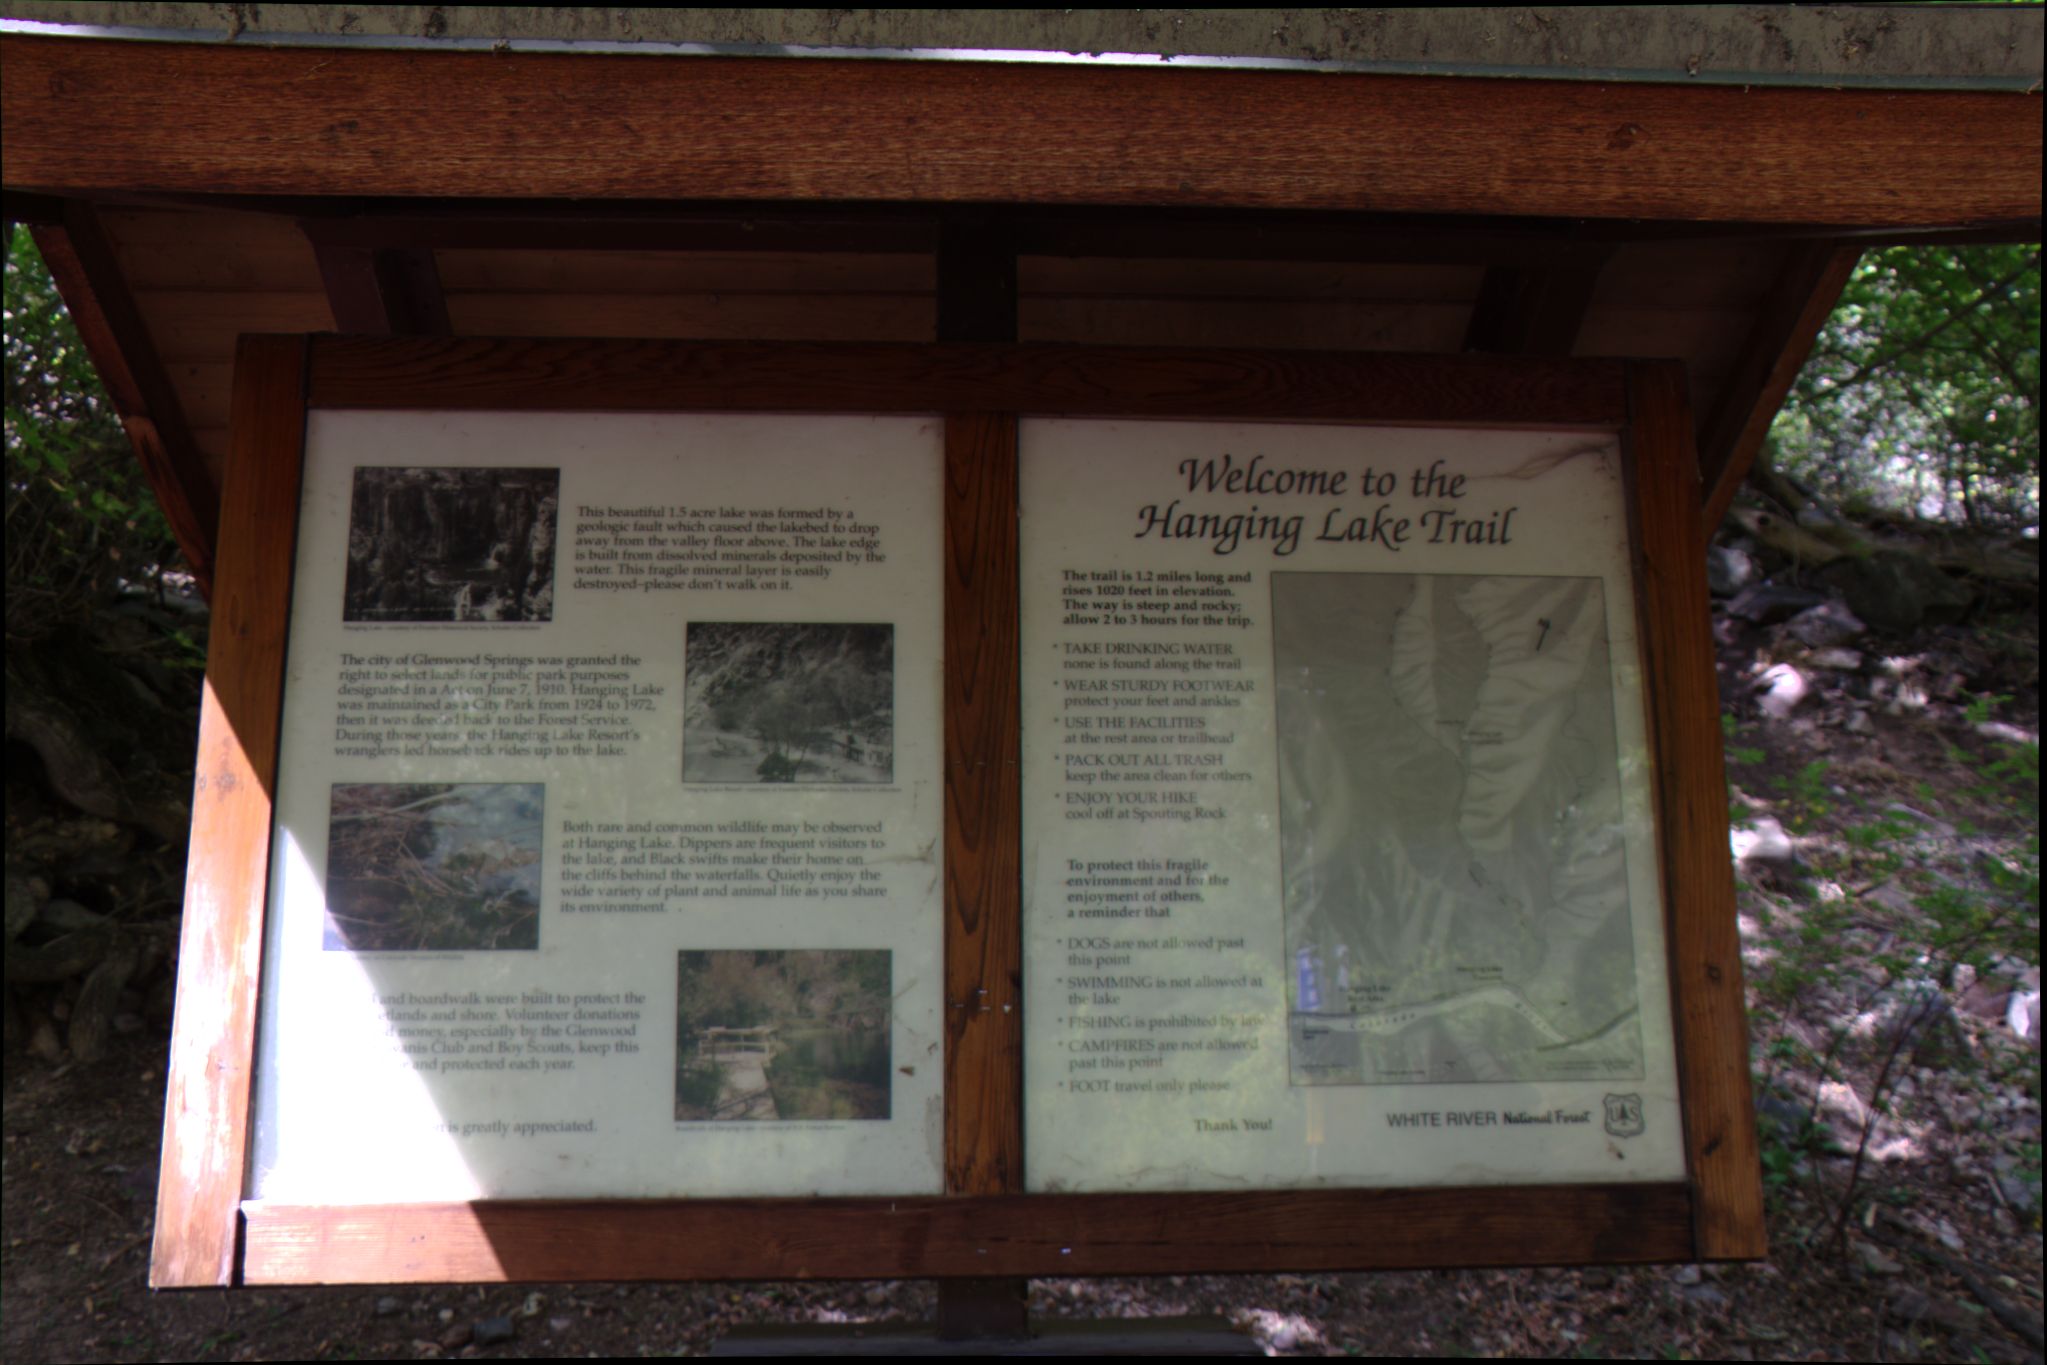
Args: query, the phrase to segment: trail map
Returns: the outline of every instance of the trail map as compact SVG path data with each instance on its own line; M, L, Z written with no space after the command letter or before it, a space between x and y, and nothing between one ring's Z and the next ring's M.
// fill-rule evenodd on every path
M1272 583L1291 1076L1296 1085L1360 1085L1631 1078L1643 1073L1603 585L1593 577L1274 573Z

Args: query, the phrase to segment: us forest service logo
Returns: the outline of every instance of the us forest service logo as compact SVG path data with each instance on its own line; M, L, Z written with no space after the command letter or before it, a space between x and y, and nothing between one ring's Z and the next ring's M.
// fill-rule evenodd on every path
M1643 1101L1639 1094L1608 1094L1604 1097L1605 1119L1605 1131L1611 1136L1623 1138L1639 1136L1646 1130Z

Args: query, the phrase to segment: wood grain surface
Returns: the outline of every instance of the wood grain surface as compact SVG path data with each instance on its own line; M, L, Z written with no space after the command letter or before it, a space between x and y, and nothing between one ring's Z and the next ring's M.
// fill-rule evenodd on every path
M450 290L446 300L454 332L468 336L683 338L695 340L929 342L933 336L934 303L927 293L751 293L735 289L686 294L641 291L604 293L541 293L501 291Z
M1718 688L1705 571L1700 490L1683 369L1675 363L1639 362L1631 365L1631 423L1629 431L1638 565L1638 596L1655 764L1680 1084L1699 1260L1759 1258L1766 1252L1759 1155L1752 1101Z
M1618 425L1627 410L1620 362L1537 361L1524 358L1178 348L1114 348L1050 344L716 343L533 339L320 337L314 339L310 401L315 407L535 411L682 410L1061 414L1070 416L1251 417L1304 420L1394 421L1420 425Z
M946 1191L956 1194L1007 1194L1022 1190L1022 1064L1020 782L1020 718L1018 684L1017 425L1013 416L958 415L947 418L945 450L945 857L946 959L945 1034Z
M1799 89L1117 66L588 55L117 42L7 33L1 40L0 149L9 188L54 192L140 191L272 195L473 196L1266 207L1576 217L1943 225L2040 216L2042 141L2038 94Z
M1688 1192L1681 1183L1366 1191L1344 1190L776 1201L770 1200L494 1203L334 1208L247 1204L245 1278L249 1284L859 1278L1256 1272L1682 1261L1692 1257Z
M446 298L432 250L423 249L344 246L324 243L314 237L312 243L331 310L340 330L359 333L401 335L446 335L452 331Z
M220 546L200 731L150 1283L161 1288L233 1284L247 1140L264 908L305 422L302 394L307 347L300 338L251 338L239 353L233 417L234 445L221 513L230 533Z

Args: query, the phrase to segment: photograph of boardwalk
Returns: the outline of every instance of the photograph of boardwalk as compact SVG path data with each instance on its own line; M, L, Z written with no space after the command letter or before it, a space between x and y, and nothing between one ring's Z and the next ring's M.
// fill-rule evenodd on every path
M677 1043L675 1074L675 1118L679 1121L872 1120L890 1117L890 1034L891 956L887 950L699 950L678 952Z

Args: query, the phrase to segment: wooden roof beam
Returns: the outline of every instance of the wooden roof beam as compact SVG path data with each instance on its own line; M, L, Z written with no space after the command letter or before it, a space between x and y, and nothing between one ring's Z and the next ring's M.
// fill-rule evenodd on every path
M755 251L929 254L936 249L941 224L937 213L892 206L781 204L710 204L610 201L391 199L318 201L290 198L276 201L270 212L292 212L316 248L378 248L500 250ZM260 211L261 200L243 200L236 206Z
M219 514L219 490L192 435L175 388L122 275L110 240L92 205L74 200L64 206L61 221L34 226L34 237L89 356L104 384L147 478L202 592L210 599Z
M78 195L120 192L788 201L822 203L1103 204L1774 223L1838 222L1884 228L1954 227L2040 216L2043 141L2037 92L1750 88L1202 68L763 59L126 42L0 34L0 162L12 187Z
M14 225L24 223L33 226L59 225L62 221L65 200L51 196L7 190L4 194L4 216L6 225L10 230Z
M1867 245L2001 243L2039 240L2039 217L1962 228L1870 229L1824 224L1711 223L1229 209L1167 210L1122 206L987 205L971 211L983 220L1003 222L1019 256L1305 261L1551 267L1572 250L1610 250L1636 242L1858 240ZM156 210L250 213L292 217L315 247L495 250L778 252L934 255L950 215L934 207L883 205L474 199L466 200L137 193L121 191L94 196L99 205ZM35 222L52 197L9 190L13 220Z
M1163 210L1134 206L975 205L960 211L937 206L787 203L658 203L645 201L337 200L325 205L296 198L143 196L150 206L292 213L315 246L488 250L764 251L935 254L965 220L1003 227L1017 256L1032 256L1450 263L1550 263L1563 243L1577 238L1627 240L1642 226L1540 218L1501 219L1475 215L1423 215L1274 210Z
M1858 240L1866 246L2025 243L2041 238L2040 214L1954 226L1862 226L1848 223L1655 220L1249 209L1150 208L1143 206L990 204L972 211L1005 218L1023 255L1446 262L1549 260L1559 242L1713 242L1731 240ZM930 254L936 250L944 216L934 207L896 204L610 199L602 201L490 197L331 197L106 190L88 196L103 207L293 216L308 235L336 245L480 249L771 251ZM49 195L7 190L14 221L36 221L36 205L63 202Z

